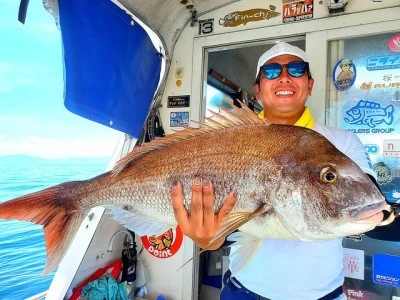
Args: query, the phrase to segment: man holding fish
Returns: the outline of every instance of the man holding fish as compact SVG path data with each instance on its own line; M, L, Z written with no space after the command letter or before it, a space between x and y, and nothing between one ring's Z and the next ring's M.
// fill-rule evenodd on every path
M243 237L238 233L234 233L237 245L232 245L229 268L232 273L221 294L222 300L235 299L307 299L342 300L346 299L341 286L344 280L342 269L342 238L332 236L332 239L322 240L310 236L309 241L280 239L265 239L259 244L249 236ZM323 135L342 152L352 159L365 173L374 179L375 175L370 166L363 145L353 133L324 126L315 122L305 102L311 94L314 82L310 71L306 53L299 48L281 41L262 55L258 62L254 91L258 100L262 103L264 110L259 114L259 118L264 119L271 124L285 124L309 128ZM182 202L182 186L178 183L172 188L172 198L175 216L184 234L190 237L199 247L211 250L219 248L225 241L212 239L216 234L226 215L233 210L238 201L235 191L231 192L217 214L214 214L214 197L210 180L206 178L195 178L192 187L192 206L189 214ZM382 220L383 214L378 212L381 206L374 213L359 215L359 223L372 221L375 225ZM239 247L250 244L257 248L247 252ZM299 205L292 208L301 211L304 199L298 199ZM326 180L335 180L334 175L330 174ZM303 222L312 224L313 220L307 220ZM314 221L314 226L320 225ZM293 185L292 190L298 189ZM292 221L296 223L295 216Z

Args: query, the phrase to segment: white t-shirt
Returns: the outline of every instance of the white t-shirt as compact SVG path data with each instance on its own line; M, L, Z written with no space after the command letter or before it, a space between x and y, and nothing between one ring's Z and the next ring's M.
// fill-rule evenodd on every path
M306 242L295 240L289 240L265 239L257 254L247 267L235 276L246 288L259 295L273 300L302 299L309 300L321 298L343 284L344 279L343 272L343 260L342 237L333 240L314 242ZM372 170L363 145L354 133L334 128L328 127L315 123L313 130L323 135L341 151L359 165L364 172L376 176ZM231 255L235 255L232 247Z

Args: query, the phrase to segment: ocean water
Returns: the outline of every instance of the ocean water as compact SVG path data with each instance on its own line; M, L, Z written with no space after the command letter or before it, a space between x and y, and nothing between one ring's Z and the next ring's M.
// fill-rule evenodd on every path
M40 276L45 264L46 256L43 232L41 226L26 222L22 222L15 220L6 220L0 219L0 300L21 300L45 291L49 288L54 272L44 277ZM33 192L67 181L88 179L104 172L108 166L106 162L83 163L81 159L76 162L72 160L55 162L49 161L23 163L16 163L14 158L8 162L4 159L0 159L0 203L13 198Z

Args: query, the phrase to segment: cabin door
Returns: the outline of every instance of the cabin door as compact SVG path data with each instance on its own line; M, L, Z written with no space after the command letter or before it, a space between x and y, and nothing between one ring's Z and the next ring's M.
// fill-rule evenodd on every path
M262 109L261 105L256 101L253 86L257 70L257 66L258 58L275 44L277 40L266 40L261 43L249 43L213 48L207 51L205 60L207 64L206 68L207 72L202 105L202 110L205 116L211 116L210 110L219 111L218 105L230 107L225 103L238 104L237 100L242 101L257 113ZM223 277L229 266L229 248L226 247L215 251L208 251L202 254L200 258L199 269L199 280L198 284L199 292L199 299L218 299L220 291L223 286ZM305 37L303 36L281 39L281 40L297 46L305 51Z

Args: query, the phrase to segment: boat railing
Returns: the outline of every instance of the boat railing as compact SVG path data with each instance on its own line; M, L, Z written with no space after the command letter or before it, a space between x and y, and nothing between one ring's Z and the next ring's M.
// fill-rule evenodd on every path
M45 291L40 293L25 299L26 300L44 300L46 297L48 291Z

